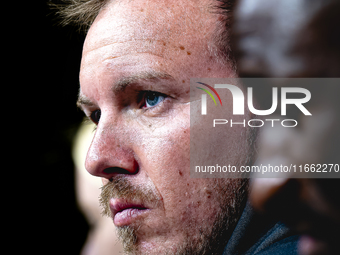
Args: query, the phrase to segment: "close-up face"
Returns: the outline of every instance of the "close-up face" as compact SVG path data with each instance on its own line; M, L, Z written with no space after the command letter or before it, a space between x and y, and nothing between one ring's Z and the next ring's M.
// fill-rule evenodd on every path
M197 77L223 78L236 76L233 70L211 56L214 49L212 37L219 16L211 11L209 1L188 2L139 0L141 1L112 1L102 9L89 31L84 45L80 75L80 92L78 104L97 126L94 137L86 158L86 168L91 174L103 178L104 187L101 198L104 213L112 218L123 239L126 239L125 249L141 253L166 253L173 254L185 251L191 254L192 250L203 245L221 218L230 219L230 223L223 223L222 228L233 228L239 216L238 208L244 194L240 191L244 182L237 179L190 179L190 104L196 103L199 108L200 102L190 102L190 78ZM227 145L226 150L213 152L215 157L224 156L236 150L235 145L244 144L245 134L236 128L233 133L227 135L223 142ZM203 135L207 128L204 124L196 127ZM240 162L245 155L240 154L234 161ZM198 141L203 156L205 146ZM227 209L229 215L224 214Z

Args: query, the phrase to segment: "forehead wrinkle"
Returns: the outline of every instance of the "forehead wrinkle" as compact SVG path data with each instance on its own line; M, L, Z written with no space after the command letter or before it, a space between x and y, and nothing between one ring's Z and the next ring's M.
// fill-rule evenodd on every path
M144 47L147 46L154 46L153 43L159 43L164 46L169 42L164 41L166 40L160 39L154 39L150 37L151 38L143 38L139 39L137 38L133 38L129 40L117 41L113 41L108 38L109 39L103 40L101 41L100 45L96 44L98 46L96 47L91 47L91 49L85 49L83 53L89 53L96 50L107 47L108 46L113 46L119 44L124 44L124 45L129 42L134 42L139 41L144 42L148 45L144 45ZM141 48L141 45L139 45L138 49Z
M161 55L150 52L141 51L143 52L139 52L132 54L131 53L123 54L115 56L109 56L104 59L103 62L108 62L108 63L107 65L108 69L112 69L112 67L110 68L109 66L111 65L108 65L112 62L109 61L115 59L122 57L128 56L129 57L137 56L139 54L148 54L158 57L163 58L167 57L165 55Z
M121 56L130 55L132 56L137 54L144 53L152 54L161 57L166 57L167 54L171 49L164 47L170 43L162 40L142 39L137 39L121 42L117 42L101 46L86 52L87 53L93 54L93 56L98 55L103 61L116 58ZM172 49L173 50L177 49Z
M88 65L101 65L103 62L107 69L111 69L110 60L115 60L118 58L126 56L132 57L138 54L150 54L159 57L168 59L168 52L172 50L176 52L176 48L168 48L165 46L170 44L162 40L157 40L149 39L145 40L141 39L139 40L131 40L119 42L110 43L88 50L84 50L82 59L81 64L81 69ZM141 43L137 43L138 47L135 45L130 45L129 41L130 42L135 41L142 41Z

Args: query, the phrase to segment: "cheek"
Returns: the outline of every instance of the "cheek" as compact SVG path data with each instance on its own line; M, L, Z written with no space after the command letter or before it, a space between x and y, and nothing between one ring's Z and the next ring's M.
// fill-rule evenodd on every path
M183 113L165 120L163 123L159 123L150 128L146 138L144 139L143 150L144 161L142 160L146 167L145 168L151 178L152 177L154 182L172 182L177 179L185 176L189 174L190 156L190 120L189 115L182 112Z
M151 127L140 129L138 146L136 143L135 150L136 154L139 158L140 164L140 170L145 172L148 177L153 183L158 190L164 201L177 200L181 196L185 196L186 189L188 189L187 181L190 177L189 169L190 167L190 110L189 105L183 105L181 109L175 112L179 114L177 114L168 118L159 120L157 124L152 123ZM181 190L179 191L176 195L176 190Z
M195 173L195 167L212 166L220 165L221 166L236 166L245 160L248 147L247 140L247 132L250 132L242 124L230 126L231 119L235 123L243 123L243 121L247 121L248 115L234 116L231 109L233 109L233 101L230 93L225 95L220 94L223 101L223 107L220 105L215 106L213 100L207 100L207 115L201 115L201 101L199 100L191 104L191 148L190 146L192 168L191 169L192 176L200 178L205 176L212 177L221 177L226 178L226 175L221 175L214 173L213 175L201 173ZM220 119L227 120L228 124L214 126L214 119Z
M171 223L192 221L192 215L196 215L197 220L208 215L200 215L204 208L216 208L215 203L218 203L212 198L213 190L210 180L206 179L200 179L190 178L190 125L188 120L186 127L173 121L169 128L159 129L161 136L155 139L145 147L145 157L147 166L145 170L150 179L156 187L163 200L164 209ZM210 210L210 213L214 214L215 210Z
M140 170L153 184L156 188L163 201L163 209L166 216L166 226L178 226L179 229L183 228L183 224L195 224L204 220L202 219L209 219L213 220L216 213L218 201L213 195L214 193L213 182L209 179L200 179L190 178L190 107L188 104L178 115L168 119L164 123L152 126L157 128L146 130L145 128L138 136L140 140L136 144L135 151L140 161ZM205 208L211 208L208 212ZM193 219L192 215L197 215Z

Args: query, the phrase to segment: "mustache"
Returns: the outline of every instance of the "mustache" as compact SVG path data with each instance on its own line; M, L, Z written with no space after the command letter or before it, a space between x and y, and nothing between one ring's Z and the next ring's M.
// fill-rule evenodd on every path
M111 179L109 183L106 184L101 187L101 193L99 201L102 209L102 215L104 216L111 217L110 202L110 198L119 198L128 200L139 201L145 204L152 204L157 206L161 199L157 195L154 187L150 187L150 185L132 185L128 179L124 176L117 175Z

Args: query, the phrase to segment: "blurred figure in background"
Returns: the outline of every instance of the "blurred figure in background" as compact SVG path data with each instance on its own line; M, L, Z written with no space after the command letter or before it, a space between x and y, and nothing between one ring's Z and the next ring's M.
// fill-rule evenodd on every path
M315 1L299 0L241 0L238 4L234 26L235 44L238 50L237 59L240 77L277 77L292 78L315 77L340 77L340 1L334 0L319 0ZM254 179L252 184L251 199L255 208L270 215L278 218L289 224L297 231L303 235L299 243L299 254L340 254L340 247L338 243L340 236L340 183L340 179L295 179L292 174L289 178L265 179ZM291 129L275 133L274 129L262 131L261 146L259 161L263 163L268 162L274 157L280 157L296 164L310 164L312 160L321 163L339 163L340 147L339 131L340 127L340 107L339 102L340 86L332 87L332 90L320 83L317 87L310 87L314 99L311 105L313 109L313 118L318 120L321 125L312 125L302 122L298 129ZM257 99L260 105L264 99L260 94Z
M90 226L90 230L86 242L83 247L81 255L114 255L122 254L123 250L121 244L116 237L114 224L112 224L112 220L106 217L102 217L101 210L98 199L100 195L100 188L102 184L101 180L89 174L86 170L84 165L86 154L92 140L95 124L83 123L80 127L74 142L73 153L73 157L75 165L76 195L80 210L82 211Z

